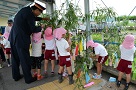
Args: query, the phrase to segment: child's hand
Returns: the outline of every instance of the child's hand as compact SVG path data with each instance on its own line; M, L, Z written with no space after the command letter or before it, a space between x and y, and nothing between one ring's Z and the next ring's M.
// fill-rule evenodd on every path
M42 28L44 28L46 26L42 24L41 27Z
M89 56L93 59L96 59L96 57L92 55Z
M95 59L96 57L92 52L90 55L91 58Z

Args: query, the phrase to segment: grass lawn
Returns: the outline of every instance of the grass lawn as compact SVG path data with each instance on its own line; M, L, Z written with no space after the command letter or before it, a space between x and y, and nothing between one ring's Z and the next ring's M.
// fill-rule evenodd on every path
M136 31L132 30L122 30L121 33L129 33L136 34Z
M102 34L100 33L94 33L90 36L92 36L93 40L102 41ZM132 30L125 30L127 31L123 30L122 29L121 34L127 35L126 34L126 33L129 34L133 34L136 38L136 31Z

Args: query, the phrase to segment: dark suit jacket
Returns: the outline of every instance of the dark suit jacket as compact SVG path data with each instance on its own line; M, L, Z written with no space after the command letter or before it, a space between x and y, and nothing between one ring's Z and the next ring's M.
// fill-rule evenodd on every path
M35 26L35 21L38 20L42 20L42 18L36 17L34 15L30 7L28 6L29 7L25 7L20 10L15 16L13 25L10 33L9 40L12 45L16 45L21 48L29 48L30 43L31 43L30 39L30 35L33 33L39 32L41 31L41 27L39 26Z

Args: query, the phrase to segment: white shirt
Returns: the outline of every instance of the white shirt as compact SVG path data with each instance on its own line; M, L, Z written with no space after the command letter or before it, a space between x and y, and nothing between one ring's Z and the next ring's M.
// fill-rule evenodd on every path
M3 42L4 41L0 40L0 47L2 47Z
M40 57L42 53L42 40L40 41L37 43L36 43L32 41L32 49L31 56L38 57Z
M10 46L10 42L6 39L4 37L2 43L4 46L4 48L12 48Z
M98 55L100 56L107 56L108 55L107 51L103 45L99 44L98 45L98 46L94 48L95 54L96 55L100 54Z
M66 49L69 48L69 45L67 41L63 38L60 40L56 40L56 45L58 49L59 55L62 56L69 56L70 54L70 52L67 52Z
M0 44L3 44L3 42L4 41L0 40Z
M6 26L5 28L5 32L6 32L10 33L12 26Z
M44 39L45 45L45 50L54 50L55 48L55 39L50 40Z
M121 55L121 59L123 59L129 61L133 61L134 55L136 49L135 45L132 49L125 49L121 44L120 46Z

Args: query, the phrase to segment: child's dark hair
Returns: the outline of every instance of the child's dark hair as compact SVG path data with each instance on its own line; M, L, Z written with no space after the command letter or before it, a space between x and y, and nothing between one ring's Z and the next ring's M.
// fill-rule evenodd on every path
M94 47L93 48L92 52L93 50L93 54L95 54Z
M38 8L39 7L33 6L31 6L31 9L34 10L38 9L41 13L43 11Z

